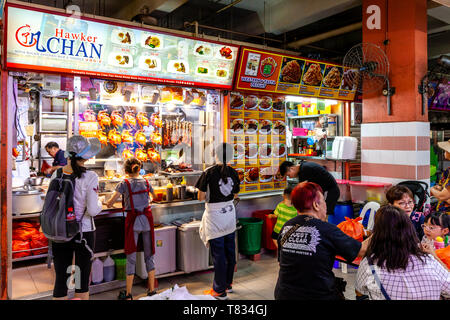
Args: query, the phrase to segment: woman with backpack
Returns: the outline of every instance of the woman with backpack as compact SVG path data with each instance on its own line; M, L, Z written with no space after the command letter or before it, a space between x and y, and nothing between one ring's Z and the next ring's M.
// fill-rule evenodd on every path
M98 177L95 172L86 170L85 164L87 160L93 157L100 151L101 146L98 138L90 138L89 140L84 137L79 135L75 135L68 139L65 155L68 160L68 164L54 172L52 179L54 179L61 174L65 177L70 178L74 181L73 200L73 207L68 207L68 213L74 212L74 217L79 224L80 232L73 237L72 240L65 242L51 242L51 247L53 258L55 273L55 283L52 297L56 300L67 300L68 282L69 276L71 275L69 267L72 265L73 257L75 253L75 298L85 300L89 300L89 283L93 254L94 238L95 226L93 217L100 213L102 209L102 205L98 197Z
M206 247L210 246L215 271L213 285L212 289L203 292L220 300L227 300L227 292L231 293L234 270L236 262L235 249L236 214L233 200L240 191L240 181L237 171L227 164L232 160L234 151L232 146L227 143L221 143L216 150L216 158L217 164L207 169L201 176L197 182L195 187L199 189L199 200L205 200L205 209L202 219L199 231L200 236Z

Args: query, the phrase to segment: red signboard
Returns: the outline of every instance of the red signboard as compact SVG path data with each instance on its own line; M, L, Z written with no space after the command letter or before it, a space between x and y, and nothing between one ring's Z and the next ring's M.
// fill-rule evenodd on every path
M289 56L247 48L243 48L241 54L235 88L238 90L249 90L253 91L306 96L344 100L353 100L355 95L355 88L350 87L346 79L346 73L350 71L342 66L293 56Z

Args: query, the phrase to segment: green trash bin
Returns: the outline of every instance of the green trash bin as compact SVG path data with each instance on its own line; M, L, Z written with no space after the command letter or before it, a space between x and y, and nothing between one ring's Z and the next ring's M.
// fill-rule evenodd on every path
M252 255L260 253L261 247L262 230L263 220L261 219L251 217L253 218L238 218L238 225L243 226L238 231L238 243L239 253L246 255Z
M111 256L115 263L116 279L117 280L126 280L126 255L124 254L119 254L117 255Z

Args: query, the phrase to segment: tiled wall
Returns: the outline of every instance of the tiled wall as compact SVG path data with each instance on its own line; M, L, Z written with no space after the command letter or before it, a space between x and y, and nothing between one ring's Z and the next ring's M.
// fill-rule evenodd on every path
M430 145L430 126L429 122L392 122L390 123L370 123L361 125L361 180L366 181L387 182L395 184L401 181L408 180L420 180L429 183L429 173L430 157L429 153Z

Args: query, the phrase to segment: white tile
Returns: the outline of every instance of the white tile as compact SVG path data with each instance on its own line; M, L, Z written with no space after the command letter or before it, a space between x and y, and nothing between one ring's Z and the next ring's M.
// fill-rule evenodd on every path
M380 136L380 132L379 125L378 123L373 124L371 123L367 124L361 124L361 137L375 137Z
M417 151L417 165L430 165L430 152L428 151Z
M379 124L380 136L386 136L390 137L394 136L394 130L396 126L396 123L381 123Z

